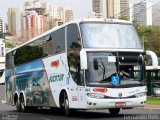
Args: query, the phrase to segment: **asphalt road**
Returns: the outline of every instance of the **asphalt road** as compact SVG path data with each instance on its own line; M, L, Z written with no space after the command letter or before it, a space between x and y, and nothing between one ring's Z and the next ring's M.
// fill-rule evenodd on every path
M71 120L142 120L146 119L153 120L159 120L160 118L160 110L151 110L136 108L129 110L121 110L120 114L118 116L114 117L110 115L108 110L95 110L89 111L91 110L83 111L78 111L74 113L72 117L67 117L62 114L63 113L59 111L59 109L52 110L48 109L40 109L33 111L32 111L29 113L23 113L17 112L14 106L10 106L5 104L0 103L0 120L68 120L66 119ZM0 85L0 101L5 99L4 98L5 94L4 85Z

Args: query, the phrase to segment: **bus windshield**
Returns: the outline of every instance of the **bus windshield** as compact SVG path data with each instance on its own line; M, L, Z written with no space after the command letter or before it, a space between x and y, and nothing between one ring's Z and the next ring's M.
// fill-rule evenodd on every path
M119 80L118 84L115 85L122 86L130 86L141 85L143 77L142 79L142 77L144 73L143 59L140 58L142 57L139 53L135 54L133 52L132 57L130 54L124 53L117 53L95 52L93 53L91 52L87 54L88 56L88 68L86 71L86 82L88 86L113 86L114 88L115 84L114 82L113 84L113 77L117 77ZM136 69L136 73L135 71Z
M136 49L141 49L142 47L139 38L135 29L133 25L131 24L113 23L115 24L107 23L100 23L96 22L98 23L81 23L80 25L82 36L84 47L85 48L115 48L113 49L119 48L121 49L126 48L131 49L129 48Z

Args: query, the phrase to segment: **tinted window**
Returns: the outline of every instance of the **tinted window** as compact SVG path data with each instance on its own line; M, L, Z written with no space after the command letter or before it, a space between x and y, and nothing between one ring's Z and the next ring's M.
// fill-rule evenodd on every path
M37 40L26 45L16 50L16 52L14 56L14 62L15 66L28 62L34 60L41 58L46 57L52 54L53 54L53 45L52 40L50 35L46 36Z
M68 55L69 69L72 77L75 82L79 85L83 85L83 73L80 69L80 58L79 54L81 49L80 39L79 37L79 33L77 25L73 24L68 26L67 27L67 50L68 54L66 55Z
M42 44L43 46L42 42L43 44L42 40L38 40L34 42L33 42L22 47L16 50L16 52L14 56L14 62L15 66L31 61L39 58L43 57L43 51Z
M16 66L34 60L45 57L55 54L61 53L65 51L65 28L63 28L56 31L55 31L51 34L45 36L39 39L28 44L21 47L14 51L14 64L12 63L12 59L8 61L8 65L6 62L6 67L7 65L11 66L11 63ZM8 59L9 59L13 56L9 56L8 54Z
M45 42L44 40L42 45L43 51L43 56L48 56L54 54L54 49L53 42L51 36L52 35L48 35L47 37L46 35Z
M80 37L79 36L79 32L78 28L76 24L70 24L72 25L68 25L67 28L67 51L70 52L76 52L76 53L80 51L81 47Z
M65 28L62 28L58 30L53 32L51 36L52 37L53 45L53 53L56 54L61 53L65 51Z

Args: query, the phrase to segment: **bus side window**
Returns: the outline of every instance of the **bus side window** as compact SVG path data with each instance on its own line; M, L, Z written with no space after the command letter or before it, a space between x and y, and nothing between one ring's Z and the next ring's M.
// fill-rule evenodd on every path
M58 54L64 52L65 52L65 27L62 28L56 31L54 31L51 35L53 46L53 52L54 54Z
M43 53L44 57L48 56L53 54L54 49L52 48L54 48L53 45L51 35L48 35L48 37L47 35L43 44Z
M83 72L80 68L80 58L75 56L70 56L68 60L69 65L69 69L72 77L76 84L77 83L79 85L84 85L83 78Z
M80 58L79 54L81 49L80 38L78 28L76 24L70 24L72 25L68 25L67 28L67 47L68 63L70 72L73 79L78 85L83 85L83 73L80 69Z

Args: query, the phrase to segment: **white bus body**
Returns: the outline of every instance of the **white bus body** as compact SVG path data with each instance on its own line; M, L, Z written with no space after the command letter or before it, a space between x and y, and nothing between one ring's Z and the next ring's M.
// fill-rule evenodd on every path
M54 28L51 30L9 51L6 55L6 99L8 104L16 105L18 111L24 111L34 107L54 107L63 108L66 115L70 114L72 110L79 109L109 109L111 114L118 114L121 108L143 107L146 102L146 93L147 91L144 74L145 68L143 56L144 56L144 51L142 48L138 37L136 31L131 23L125 21L100 19L86 19L84 20L76 20ZM134 74L134 67L140 68L138 73Z
M1 69L0 72L0 84L4 84L5 82L5 69Z
M147 83L148 95L160 96L160 66L157 67L159 68L155 68L152 66L146 66L146 75Z
M5 40L0 38L0 84L4 84L5 82L5 43L2 41Z

